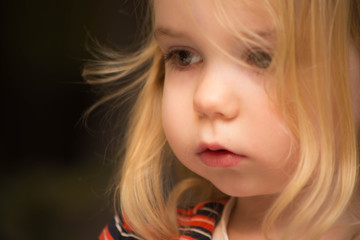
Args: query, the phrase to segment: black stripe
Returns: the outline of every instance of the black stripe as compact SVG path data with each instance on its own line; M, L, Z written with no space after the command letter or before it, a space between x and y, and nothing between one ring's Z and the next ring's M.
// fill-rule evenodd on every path
M186 234L190 234L194 233L199 234L193 230L195 230L195 229L205 233L206 234L210 235L211 237L212 233L212 232L208 230L207 229L200 226L187 226L185 227L180 228L179 226L179 231L184 235L191 236Z
M196 215L200 215L208 217L214 219L216 224L219 220L220 216L219 212L220 213L222 212L224 208L224 204L220 203L212 202L214 203L208 203L206 204L201 208L197 211ZM206 208L208 208L212 210L212 211L207 210Z
M113 226L117 232L116 238L114 237L115 240L137 240L139 239L131 236L126 236L122 235L116 227L116 223L115 219L113 220L114 224ZM122 232L122 233L127 234L135 235L136 237L136 234L132 231L125 229L124 224L123 216L120 214L118 215L119 219L119 224L121 228ZM109 230L110 232L110 229Z
M115 240L120 239L121 236L120 233L116 227L116 222L114 218L108 225L109 232L110 234Z
M198 227L191 227L191 229L189 228L183 229L179 229L180 233L184 236L188 236L198 240L211 240L211 238L207 237L208 236L202 234L198 232L192 231L192 229L200 229L198 230L208 233L212 238L212 233L208 231L205 229Z

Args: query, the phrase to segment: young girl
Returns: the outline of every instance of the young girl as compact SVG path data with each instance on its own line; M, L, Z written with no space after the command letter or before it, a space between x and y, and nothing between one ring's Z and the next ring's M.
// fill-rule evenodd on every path
M217 239L266 239L339 240L360 239L359 159L360 113L360 2L356 0L225 0L149 0L147 39L136 53L122 55L112 51L104 53L103 58L88 64L84 72L85 78L92 82L114 83L125 81L125 87L113 89L100 103L132 93L139 94L131 113L124 158L116 193L118 212L115 218L101 233L100 239Z

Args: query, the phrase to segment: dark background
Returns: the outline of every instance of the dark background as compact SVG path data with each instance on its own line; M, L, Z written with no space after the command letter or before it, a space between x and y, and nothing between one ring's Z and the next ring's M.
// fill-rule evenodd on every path
M100 117L95 115L89 118L89 129L85 128L80 120L83 112L96 101L97 96L81 78L82 67L86 59L91 58L85 49L89 34L103 44L115 46L126 46L134 40L136 24L135 1L113 0L1 0L0 16L1 28L0 74L1 128L0 158L1 162L0 209L0 239L39 239L96 239L102 229L113 215L109 183L113 169L113 162L104 154L110 138L103 126Z

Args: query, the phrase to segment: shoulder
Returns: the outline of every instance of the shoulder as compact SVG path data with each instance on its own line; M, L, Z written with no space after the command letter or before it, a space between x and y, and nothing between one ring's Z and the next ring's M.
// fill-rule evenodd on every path
M228 200L227 198L222 200L205 202L197 204L193 207L187 208L177 208L177 214L179 230L180 234L179 239L199 239L211 239L212 234L214 230L215 226L219 220L224 207ZM129 226L121 215L116 215L112 221L104 228L99 237L99 240L135 240L142 239L137 236L135 232L131 230Z

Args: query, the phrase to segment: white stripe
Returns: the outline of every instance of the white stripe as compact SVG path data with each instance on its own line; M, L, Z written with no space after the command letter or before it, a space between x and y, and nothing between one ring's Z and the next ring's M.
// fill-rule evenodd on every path
M133 234L125 233L122 228L120 224L120 218L119 220L118 216L115 216L116 227L122 236L129 237L133 237L133 238L141 240L139 237Z
M105 228L103 231L105 240L108 240Z
M203 236L208 237L210 239L212 238L211 235L210 235L207 233L195 228L189 227L179 227L179 231L180 229L184 231L184 234L186 234L186 232L196 232L202 235Z
M211 235L210 235L206 233L201 231L201 230L189 228L194 232L196 232L201 234L209 238L210 239L211 239Z
M214 224L215 220L213 218L209 217L210 219L214 220L214 221L213 221L206 219L201 218L203 217L208 217L204 215L201 215L201 217L199 216L195 217L190 217L190 219L187 219L189 218L179 216L178 219L178 220L186 222L190 221L188 220L195 221L193 220L197 221L207 223L213 226L216 225Z
M207 207L203 207L202 209L201 207L201 210L205 210L209 212L211 212L217 215L218 215L218 212L212 209Z
M213 226L214 226L214 221L212 221L198 217L191 218L192 221L197 220L195 221L203 222L207 223Z

